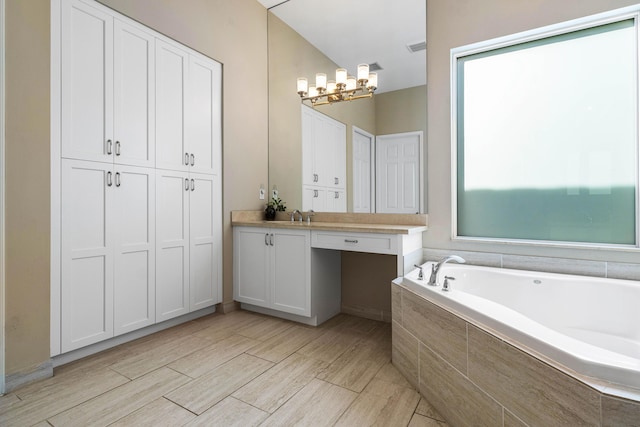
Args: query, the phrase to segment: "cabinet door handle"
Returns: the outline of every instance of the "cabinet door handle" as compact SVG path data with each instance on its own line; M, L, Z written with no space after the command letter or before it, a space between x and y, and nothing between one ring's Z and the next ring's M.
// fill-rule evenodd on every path
M112 172L108 171L110 172L107 172L107 186L111 187L113 183L112 180Z
M334 178L335 184L336 185L340 184L339 183L339 179L340 178L336 177Z
M120 156L121 152L121 145L119 141L116 141L115 144L115 154L116 156Z
M314 182L318 182L319 180L319 176L318 174L314 174Z
M195 180L193 179L191 179L191 191L194 191L195 189Z
M335 192L335 199L338 199L339 197L339 192Z
M118 172L116 172L115 177L115 183L116 187L120 187L121 184L120 179L120 173Z
M106 151L108 155L111 155L112 153L112 145L113 147L112 140L110 139L108 139L106 143Z
M187 153L185 153L185 159L184 164L188 166L189 164L189 154Z
M270 234L269 240L270 246L274 246L274 235L272 234Z
M347 243L352 243L357 244L358 242L358 240L352 239L345 239L344 242Z
M318 196L318 190L314 190L314 198L317 198Z
M190 165L193 166L195 165L195 158L194 154L190 154Z
M185 191L189 191L189 179L187 178L185 178Z
M269 246L269 234L267 233L265 233L265 245L268 246Z

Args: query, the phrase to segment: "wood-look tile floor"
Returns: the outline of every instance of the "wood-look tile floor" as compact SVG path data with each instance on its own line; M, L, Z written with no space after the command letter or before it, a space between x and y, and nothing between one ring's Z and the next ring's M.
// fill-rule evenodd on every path
M24 387L0 398L0 426L244 426L333 426L446 426L442 418L390 364L391 332L389 324L342 314L316 328L244 311L237 311L225 315L216 314L201 318L120 346L55 369L53 377Z

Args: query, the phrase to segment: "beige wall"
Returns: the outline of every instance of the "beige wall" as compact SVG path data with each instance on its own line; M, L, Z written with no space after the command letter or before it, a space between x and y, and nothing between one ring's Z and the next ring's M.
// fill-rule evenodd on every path
M5 366L7 375L33 370L49 359L50 271L50 212L49 115L49 67L50 47L49 0L6 0L6 155L6 283L5 296L6 322L5 337L6 341Z
M295 87L297 77L307 77L310 82L315 82L315 73L324 72L330 77L338 66L270 12L268 16L269 50L269 186L277 185L281 197L286 203L288 209L300 209L302 205L302 184L301 103ZM375 135L375 98L319 107L315 109L347 125L347 177L351 175L351 136L352 124ZM348 195L353 193L348 179ZM352 207L352 200L350 196L347 203Z
M390 92L387 92L376 95L375 115L376 123L376 135L383 135L406 132L417 131L423 131L425 138L427 129L426 123L427 109L427 86L424 85Z
M429 229L425 234L425 246L431 248L450 249L530 255L540 255L569 258L633 262L638 253L611 250L602 251L554 248L541 248L529 246L451 242L451 199L450 100L450 49L472 43L527 30L637 3L637 0L486 0L480 1L458 0L427 0L427 58L428 92L427 137L428 155L427 178L429 201Z
M6 293L6 374L27 373L49 360L50 311L50 154L50 82L50 2L46 0L7 0L6 13L7 32L6 43L6 125L7 188L6 239L7 250ZM193 0L181 2L168 0L103 0L104 4L154 29L223 63L223 170L224 302L232 302L232 234L230 224L230 210L262 209L262 205L257 196L259 185L268 180L267 29L266 9L254 0Z

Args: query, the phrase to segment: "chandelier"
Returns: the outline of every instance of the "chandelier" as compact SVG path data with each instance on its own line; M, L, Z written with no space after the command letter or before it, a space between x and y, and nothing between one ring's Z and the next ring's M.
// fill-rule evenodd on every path
M350 101L358 99L371 98L374 92L377 88L377 73L373 72L369 73L369 64L359 64L357 68L357 79L353 76L349 76L346 69L340 67L336 71L336 76L335 80L327 80L327 75L324 73L316 73L315 86L308 86L307 78L301 76L297 80L297 92L300 96L302 102L309 100L312 106L326 105L344 101Z

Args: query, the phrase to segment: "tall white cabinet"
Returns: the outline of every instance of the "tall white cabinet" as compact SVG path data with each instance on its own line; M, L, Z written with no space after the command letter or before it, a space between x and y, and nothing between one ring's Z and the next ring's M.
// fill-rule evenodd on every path
M302 110L302 146L303 160L302 165L303 183L302 208L305 212L310 209L327 212L347 212L346 187L346 125L303 105Z
M90 0L60 0L60 69L59 154L58 181L60 229L58 233L60 270L59 289L53 290L52 307L52 339L59 338L60 346L52 345L52 356L69 351L222 302L221 178L221 65L214 61Z

